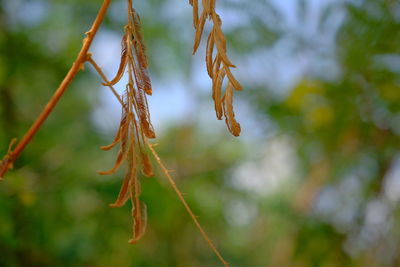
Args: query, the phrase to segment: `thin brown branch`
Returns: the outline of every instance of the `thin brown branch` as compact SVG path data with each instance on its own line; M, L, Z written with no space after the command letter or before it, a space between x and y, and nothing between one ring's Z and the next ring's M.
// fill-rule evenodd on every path
M8 170L12 167L13 163L19 156L35 135L57 104L63 94L67 89L87 59L87 53L108 9L108 8L112 0L104 0L104 1L90 30L86 33L87 37L85 38L81 49L75 61L64 79L47 104L42 112L38 117L31 127L16 146L14 150L10 151L3 159L0 164L0 180L2 179Z
M229 266L229 265L222 256L211 239L209 237L201 225L196 216L191 209L189 205L185 199L182 193L177 186L173 178L170 174L170 172L165 166L161 160L158 154L153 147L153 144L149 143L146 139L146 142L149 148L157 162L159 166L160 166L168 181L171 186L184 206L186 210L196 225L200 232L203 237L216 255L219 259L225 266Z

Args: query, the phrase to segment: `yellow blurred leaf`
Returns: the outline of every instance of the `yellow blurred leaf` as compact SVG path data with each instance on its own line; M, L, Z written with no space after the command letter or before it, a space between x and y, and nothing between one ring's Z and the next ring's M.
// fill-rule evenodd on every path
M23 192L19 194L19 196L21 203L25 206L31 206L35 204L36 200L36 195L34 193L30 192Z
M323 87L321 83L320 82L306 79L304 79L298 83L293 89L291 93L288 97L285 104L289 107L296 110L300 110L304 105L307 101L308 96L312 95L313 94L321 95L323 92Z

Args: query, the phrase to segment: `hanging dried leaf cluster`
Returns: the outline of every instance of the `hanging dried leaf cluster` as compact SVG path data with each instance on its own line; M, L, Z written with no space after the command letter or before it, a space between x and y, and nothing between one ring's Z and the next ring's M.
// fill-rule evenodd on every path
M133 230L133 236L129 243L134 243L140 239L145 231L147 218L146 205L139 200L141 191L140 184L138 177L138 168L141 168L143 175L149 177L153 176L153 170L147 153L146 144L146 138L155 138L155 133L151 122L146 95L152 95L152 89L150 80L147 69L148 65L145 48L142 38L140 26L140 17L132 6L131 1L128 1L128 23L125 27L125 32L121 44L122 48L119 68L115 77L109 82L104 78L104 74L100 73L107 82L103 84L112 88L115 94L115 90L111 87L119 82L127 70L128 76L128 82L122 98L118 97L122 106L122 114L119 128L113 141L110 145L101 147L104 150L110 150L118 144L120 146L114 167L108 171L98 172L103 175L114 174L125 161L126 165L126 170L124 179L117 200L109 206L118 207L123 206L130 198L132 206ZM94 62L90 57L89 61L93 64ZM98 66L94 64L96 69L99 70Z
M215 110L217 118L221 121L223 114L229 130L234 136L239 136L241 131L240 124L236 121L233 109L233 103L234 89L238 90L242 90L242 86L236 79L232 73L230 68L234 68L236 67L230 60L227 55L226 40L221 28L222 22L215 10L215 0L202 0L202 11L199 16L199 4L198 0L189 0L190 5L192 5L193 13L193 25L196 31L194 43L193 54L195 54L199 46L203 33L206 20L210 20L213 24L213 27L208 36L206 50L206 64L208 74L212 80L212 95L214 102ZM227 77L227 84L224 94L222 94L222 88L225 77Z

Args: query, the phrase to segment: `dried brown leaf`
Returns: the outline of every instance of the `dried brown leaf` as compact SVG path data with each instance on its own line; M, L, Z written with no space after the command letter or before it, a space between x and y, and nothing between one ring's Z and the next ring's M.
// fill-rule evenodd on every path
M213 77L215 77L215 76L218 72L220 68L221 64L222 61L219 53L218 52L213 62Z
M206 62L208 74L211 77L209 78L213 78L213 61L212 59L214 46L215 42L214 41L214 31L211 31L211 32L208 37L206 49Z
M204 9L203 10L199 20L198 25L196 28L195 39L194 43L193 54L195 54L197 50L200 43L202 34L203 32L204 26L206 19L206 13Z
M236 67L229 59L226 53L226 41L224 36L220 28L215 25L214 24L214 29L216 45L219 53L224 64L230 67Z
M235 66L229 59L226 54L226 40L221 28L222 24L222 22L219 16L214 11L212 14L212 18L214 25L213 29L215 33L215 38L218 50L221 55L221 58L225 65L232 67L236 67Z
M132 209L133 225L133 237L128 241L130 244L134 244L140 240L143 236L145 232L147 225L147 208L145 204L141 201L138 201L138 205L137 203Z
M209 2L208 0L202 0L203 9L205 10L206 14L207 15L211 14L210 13L210 9Z
M229 81L225 92L224 103L224 110L226 118L226 123L230 132L235 136L239 136L241 131L241 129L240 125L235 119L235 117L233 109L233 86Z
M118 153L117 158L115 164L112 169L111 169L107 171L99 171L98 174L103 175L109 175L115 173L119 168L122 164L125 159L126 155L126 153L122 153L124 152L120 149Z
M154 174L152 166L149 158L148 155L143 152L141 154L142 166L143 164L142 172L146 177L150 177L154 176Z
M241 89L242 91L243 87L241 85L235 78L230 70L230 68L226 66L224 67L228 78L231 83L235 89L240 91Z
M221 68L218 72L216 76L213 80L213 96L216 114L217 117L220 121L222 118L222 110L221 93L221 89L223 80L225 76L225 72L224 68Z
M132 244L136 243L143 235L144 234L147 222L147 213L146 206L140 201L139 197L141 192L140 185L138 180L136 177L131 183L131 192L130 190L132 207L133 229L133 235L132 239L129 240L129 243Z
M122 39L121 44L122 47L121 54L120 64L116 75L109 83L104 83L102 84L106 86L110 86L114 85L119 82L122 77L123 77L126 66L128 61L127 44L127 34L125 34Z
M192 2L193 10L193 25L196 30L198 23L199 19L198 12L198 0L189 0Z
M210 11L213 12L215 12L215 0L209 0Z
M134 39L133 43L135 48L139 63L143 68L147 68L148 67L148 63L146 55L146 48L144 44L142 34L141 32L140 17L134 9L132 7L133 31L133 35Z
M143 89L147 95L152 95L152 90L151 81L149 77L149 74L147 69L140 65L140 61L139 64L140 74L143 86Z
M120 207L124 205L129 198L130 196L129 192L130 188L130 182L135 178L131 176L136 176L136 165L134 152L130 148L129 155L129 160L126 172L117 200L113 203L108 206L113 207Z
M136 112L139 118L141 128L145 136L149 138L154 138L156 137L153 126L151 123L150 118L150 112L149 114L147 99L144 92L142 80L141 82L138 76L137 66L133 65L133 69L135 74L136 84L137 85L139 90L135 90L133 86L134 85L130 85L130 89L136 103L135 108L136 108Z
M129 128L131 117L129 114L127 117L127 123L122 127L120 132L121 140L121 146L119 151L118 152L117 158L113 168L108 171L105 171L97 172L101 175L107 175L115 173L119 168L122 164L125 159L126 159L129 149L128 150L128 146L132 141L134 144L135 139L128 140Z
M121 130L123 130L126 126L127 128L127 116L125 111L123 107L123 112L119 127L114 139L112 143L108 145L104 146L101 147L102 150L106 151L110 150L121 141Z

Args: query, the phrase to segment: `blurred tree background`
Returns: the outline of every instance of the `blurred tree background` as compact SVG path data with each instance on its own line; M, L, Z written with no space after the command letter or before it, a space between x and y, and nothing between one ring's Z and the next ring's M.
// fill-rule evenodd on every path
M395 0L317 0L253 1L217 0L217 9L223 19L223 28L228 37L228 54L238 67L235 73L246 89L235 96L237 118L242 125L242 134L238 139L229 135L224 123L216 120L211 99L211 83L206 74L203 42L198 55L191 57L193 37L191 10L187 1L171 0L133 1L141 16L145 40L151 62L150 71L154 86L153 96L149 98L153 121L158 134L158 151L169 168L173 169L178 184L208 232L232 266L400 266L400 156L400 3ZM91 67L87 66L85 72L80 73L44 126L0 185L0 266L220 266L160 172L152 179L142 179L142 199L148 206L148 228L144 238L136 245L128 245L131 228L130 206L111 210L108 206L117 197L122 174L106 177L97 175L96 171L112 165L116 152L100 152L99 146L110 142L118 125L120 109ZM21 137L39 113L71 65L102 1L98 0L0 0L0 152L5 155L11 137ZM119 44L125 22L125 0L114 0L91 50L110 78L117 69L120 51Z

